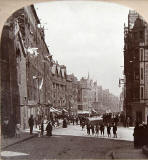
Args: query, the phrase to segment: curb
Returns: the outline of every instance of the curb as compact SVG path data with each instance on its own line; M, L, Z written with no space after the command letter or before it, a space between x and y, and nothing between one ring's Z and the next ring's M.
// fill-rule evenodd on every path
M148 147L146 145L142 147L142 150L144 154L148 155Z
M9 147L14 145L28 140L38 136L38 133L34 133L34 135L27 137L18 141L6 146L2 147L1 146L1 150L3 150ZM63 126L57 126L59 127L55 127L55 129L61 128Z
M19 141L13 143L4 147L1 147L1 150L3 150L9 147L14 145L28 140L33 138L37 136L39 134L35 134L29 137L27 137Z

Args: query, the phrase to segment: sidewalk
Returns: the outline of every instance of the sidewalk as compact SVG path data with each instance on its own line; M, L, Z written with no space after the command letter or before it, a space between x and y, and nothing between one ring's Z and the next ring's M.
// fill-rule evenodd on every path
M20 138L13 137L11 138L3 138L5 137L1 136L1 149L2 150L8 147L13 145L24 141L32 138L38 135L36 134L38 133L33 133L33 135L31 135L28 133L24 131L22 131L20 137Z
M126 146L126 147L115 150L112 152L112 159L148 159L148 156L146 155L142 152L142 148L138 149L135 149L133 145L128 145L130 146Z
M28 140L36 136L38 136L39 132L40 132L39 128L35 128L35 126L33 130L33 135L30 135L29 131L30 133L30 130L29 129L23 130L21 132L20 138L13 137L11 138L5 138L5 140L3 136L1 136L1 150L2 150L8 147L21 142ZM56 127L53 127L53 130L61 127L62 124L60 122L60 126ZM46 133L46 131L43 132Z

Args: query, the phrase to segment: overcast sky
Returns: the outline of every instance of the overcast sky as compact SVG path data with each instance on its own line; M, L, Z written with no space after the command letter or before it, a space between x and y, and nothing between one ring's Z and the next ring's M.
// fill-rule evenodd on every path
M93 80L97 80L98 85L102 85L103 89L109 89L112 94L119 95L122 89L118 87L119 77L122 77L123 65L124 60L123 57L124 33L124 23L127 24L127 20L129 8L112 3L108 3L93 1L77 1L73 2L63 1L54 1L52 2L36 4L35 7L38 15L42 24L44 24L45 30L46 41L50 51L53 56L54 60L57 60L59 64L62 64L66 65L68 73L72 73L80 79L82 76L87 77L88 73Z

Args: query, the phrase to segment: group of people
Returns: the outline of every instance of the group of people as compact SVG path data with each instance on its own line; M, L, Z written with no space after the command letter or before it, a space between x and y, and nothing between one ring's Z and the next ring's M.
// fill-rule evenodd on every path
M94 135L99 136L99 134L102 136L104 136L105 130L105 125L103 123L99 125L97 122L95 125L92 123L88 123L86 124L87 134L90 135ZM108 123L106 127L108 137L111 137L111 129L112 127L113 137L113 138L117 138L117 126L114 122L113 126L112 126ZM85 125L82 125L82 131L84 129Z
M44 128L44 120L43 118L39 126L40 132L41 130L40 135L43 136L44 134L45 129L47 133L45 134L48 136L52 136L52 129L53 129L51 121L48 121L46 122L47 124L46 128ZM33 115L31 115L28 121L29 126L30 130L30 134L33 134L33 132L34 120Z

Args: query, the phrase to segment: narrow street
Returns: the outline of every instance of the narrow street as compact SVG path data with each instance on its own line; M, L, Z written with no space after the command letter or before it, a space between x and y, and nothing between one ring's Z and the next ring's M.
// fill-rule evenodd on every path
M57 159L70 159L68 158L74 159L72 158L79 159L89 159L93 158L94 159L107 158L111 158L110 152L114 150L117 150L121 148L129 148L127 147L133 148L133 142L125 140L120 140L125 137L120 137L123 135L119 135L120 139L108 139L106 135L106 133L104 137L87 136L86 133L86 128L83 132L79 125L69 125L68 128L59 128L54 130L53 132L53 136L51 137L37 137L21 143L15 145L7 148L6 150L2 152L3 159ZM123 133L123 129L119 128L119 133L117 134ZM127 133L132 133L132 129L128 128L129 132ZM126 133L126 128L125 131Z

